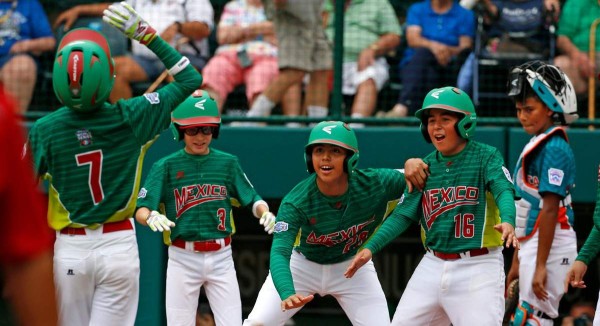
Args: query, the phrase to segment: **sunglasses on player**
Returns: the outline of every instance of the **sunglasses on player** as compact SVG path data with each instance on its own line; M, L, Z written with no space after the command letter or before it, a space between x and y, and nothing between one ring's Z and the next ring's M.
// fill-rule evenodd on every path
M214 128L216 127L208 126L198 126L200 127L195 127L187 128L183 129L183 131L186 135L190 136L194 136L198 134L198 133L202 133L204 135L210 135L214 133Z

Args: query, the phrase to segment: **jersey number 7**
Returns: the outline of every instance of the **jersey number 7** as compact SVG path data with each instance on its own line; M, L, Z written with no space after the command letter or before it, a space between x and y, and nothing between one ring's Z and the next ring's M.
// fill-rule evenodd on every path
M102 168L103 155L102 150L95 150L93 151L87 152L75 155L76 161L78 166L82 166L89 165L88 184L94 205L98 204L103 200L104 196L103 190L101 182Z

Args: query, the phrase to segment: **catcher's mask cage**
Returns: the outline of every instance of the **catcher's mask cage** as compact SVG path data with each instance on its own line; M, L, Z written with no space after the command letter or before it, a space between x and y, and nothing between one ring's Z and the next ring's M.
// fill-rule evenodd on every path
M577 113L577 103L576 96L573 85L567 75L557 67L540 61L531 61L513 68L509 73L507 89L508 89L508 96L514 101L524 101L529 92L526 88L529 87L550 110L554 112L553 117L555 123L562 125L569 125L579 117Z
M460 117L458 122L455 125L455 129L460 138L469 139L474 135L476 129L477 117L474 105L468 94L458 88L450 86L432 89L425 97L422 108L417 111L415 115L421 122L420 129L423 136L428 143L432 143L427 129L429 114L429 110L434 109L439 109L457 113Z
M193 127L210 126L214 128L212 134L213 139L217 139L219 135L221 119L217 104L205 90L197 90L180 104L177 107L172 113L172 121L171 128L175 140L181 140L184 138L183 133L183 129Z
M344 171L349 174L353 172L358 163L359 154L357 138L353 130L346 123L339 121L324 121L317 124L312 130L310 134L308 143L305 147L305 160L308 172L313 173L315 172L312 161L312 151L314 146L318 144L328 144L337 146L345 149L348 153L344 161Z

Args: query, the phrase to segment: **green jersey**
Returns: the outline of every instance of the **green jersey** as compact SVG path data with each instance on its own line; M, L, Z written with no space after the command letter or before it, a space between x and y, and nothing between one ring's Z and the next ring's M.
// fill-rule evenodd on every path
M236 156L211 148L208 155L190 155L182 149L156 162L153 166L138 197L138 207L146 207L152 210L158 209L160 204L164 204L165 215L177 224L170 233L171 240L178 239L189 241L197 241L224 238L234 232L234 226L231 212L232 208L231 199L235 199L242 205L247 206L261 199L244 173Z
M420 223L423 243L426 248L436 251L448 253L458 253L482 247L496 247L502 245L501 234L492 227L501 222L507 222L514 226L516 211L514 201L514 189L509 173L497 148L470 140L461 152L451 157L443 157L437 150L423 159L429 164L430 175L422 192L405 192L403 200L365 247L375 253L407 229L411 222Z
M103 223L119 221L132 217L136 204L136 198L139 187L144 155L151 144L170 123L170 112L193 92L201 83L201 77L192 66L188 66L176 75L174 82L153 93L125 100L120 100L114 104L104 103L102 107L92 112L82 113L63 107L38 120L32 127L29 134L29 144L37 173L49 180L49 197L48 218L50 226L57 230L69 226L94 228ZM171 67L181 59L181 55L173 49L160 38L156 38L150 45L152 50L158 54L167 67Z
M404 174L397 170L387 169L358 169L349 176L349 183L347 192L341 196L333 197L324 196L319 190L316 181L316 174L313 174L293 188L284 198L278 212L270 258L270 270L276 287L281 298L286 298L295 293L289 264L292 248L303 254L308 260L321 264L332 264L344 261L353 257L361 246L395 207L406 186Z
M591 231L586 241L580 251L576 259L583 262L588 266L594 258L600 251L600 164L598 167L598 180L595 209L593 216L594 226Z

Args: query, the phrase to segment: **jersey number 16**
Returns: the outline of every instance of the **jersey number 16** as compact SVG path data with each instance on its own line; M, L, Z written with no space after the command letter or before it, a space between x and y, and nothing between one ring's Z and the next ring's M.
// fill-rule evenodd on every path
M475 218L473 214L469 213L464 214L458 214L454 216L455 228L455 238L472 238L474 235L474 231L475 227L473 223L472 223Z

